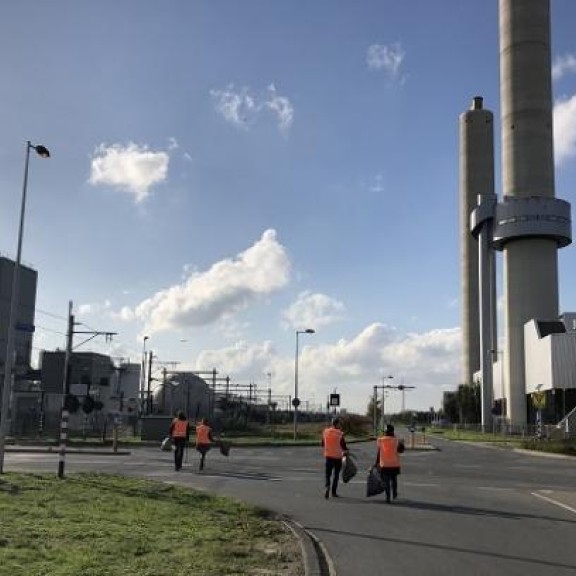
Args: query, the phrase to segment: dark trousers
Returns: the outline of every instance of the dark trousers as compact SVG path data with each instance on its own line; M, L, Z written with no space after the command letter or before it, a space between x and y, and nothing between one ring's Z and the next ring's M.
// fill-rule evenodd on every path
M336 494L341 470L342 466L342 458L335 458L325 457L325 486L327 491L331 487L332 494Z
M207 453L210 449L211 446L208 444L199 444L196 446L196 450L200 453L201 456L199 468L201 470L203 470L204 466L205 458Z
M381 468L381 477L384 483L385 489L386 499L390 501L390 496L396 498L398 493L398 489L397 478L400 472L400 468Z
M175 469L179 471L182 467L182 463L186 441L186 439L182 437L174 437L173 441L175 449L174 454L174 459Z

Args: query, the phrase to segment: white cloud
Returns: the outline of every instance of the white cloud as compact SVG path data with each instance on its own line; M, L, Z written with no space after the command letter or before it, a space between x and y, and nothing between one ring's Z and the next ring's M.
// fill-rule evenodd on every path
M286 134L292 125L294 116L294 109L290 101L287 97L279 95L275 86L271 83L267 90L267 94L263 96L253 95L247 86L237 90L231 84L224 90L211 89L210 94L214 100L216 110L223 116L226 121L239 128L247 129L258 121L263 112L268 111L274 114L280 131Z
M202 352L199 356L197 360L196 368L204 370L207 367L216 367L221 374L228 375L235 375L233 381L238 379L236 375L241 374L241 379L252 379L264 375L268 366L273 362L276 355L276 352L272 343L268 341L256 344L250 344L244 341L239 341L235 345L215 350L207 350Z
M277 240L275 230L267 230L255 244L232 259L226 259L216 263L208 271L195 273L181 283L160 291L150 298L140 303L134 311L135 316L145 323L144 332L149 334L177 327L186 327L206 325L227 317L243 309L261 297L283 288L289 280L290 270L290 261L284 248ZM130 315L124 310L125 317Z
M251 325L250 321L243 320L239 320L235 317L223 317L214 328L214 333L218 335L219 338L224 338L230 341L234 341L243 340L249 332Z
M344 311L344 304L324 294L306 291L299 294L298 298L288 309L284 311L283 316L289 326L297 329L316 328L334 323L342 319L342 314Z
M386 191L386 187L384 185L384 179L382 174L377 174L375 178L374 183L369 187L369 191L375 193L381 193Z
M80 316L101 315L106 312L109 312L111 308L111 300L105 300L104 302L98 303L90 303L80 304L77 309L77 315Z
M269 109L276 113L278 120L279 129L285 133L289 130L293 122L294 110L292 105L288 98L278 95L275 87L272 83L268 89L270 94L268 100L263 104Z
M166 180L169 160L168 154L162 151L156 152L149 150L147 146L140 146L130 141L126 146L118 143L109 146L102 144L96 148L91 163L91 171L89 182L93 185L103 184L112 186L133 196L136 202L142 202L150 193L151 187Z
M398 74L405 57L404 51L399 43L389 44L391 45L373 44L367 49L367 64L370 70L383 70L392 76L396 76Z
M403 384L414 387L406 397L406 408L426 410L431 406L440 407L443 390L455 390L459 382L461 345L459 328L441 329L419 334L398 335L394 329L378 322L368 326L351 339L342 339L334 343L318 343L320 334L301 342L299 361L299 395L301 400L325 407L326 396L335 389L341 394L342 405L349 410L364 413L373 392L373 386L381 383L382 374L391 375L395 378L389 382L394 385ZM205 351L199 355L195 369L204 370L216 366L221 375L230 375L233 381L255 381L260 391L268 386L266 374L271 372L273 394L282 396L281 407L294 392L294 355L279 356L271 342L251 344L241 340L237 345L215 350ZM401 393L391 390L387 401L388 411L399 411L401 407Z
M119 313L115 314L114 313L114 318L118 319L125 322L130 322L134 321L136 317L134 312L130 307L126 306L123 306Z
M315 386L320 397L336 387L342 395L342 402L364 412L375 384L379 384L383 374L394 376L393 384L397 385L401 383L416 387L407 398L406 406L424 410L431 406L440 407L443 390L455 389L458 383L460 368L460 330L456 328L430 331L430 332L399 337L394 330L384 325L376 323L369 326L350 341L343 340L332 346L313 347L312 342L302 353L300 373L304 375L308 384ZM401 394L392 392L389 402L390 410L399 411Z
M576 156L576 94L571 97L559 100L555 103L553 112L554 126L554 142L555 160L558 165L567 159Z
M563 56L559 56L555 58L552 67L552 77L555 81L559 80L567 73L576 73L576 55L571 54L567 54Z
M225 90L211 90L210 94L215 102L216 109L224 118L228 122L238 127L246 128L258 110L254 99L249 93L246 86L239 91L235 91L232 84Z

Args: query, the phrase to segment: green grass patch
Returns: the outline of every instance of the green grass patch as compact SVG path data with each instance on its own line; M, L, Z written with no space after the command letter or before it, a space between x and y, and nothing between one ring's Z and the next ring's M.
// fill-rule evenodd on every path
M520 446L523 440L519 437L489 432L484 432L444 428L440 429L431 428L429 433L433 435L442 435L443 438L451 440L456 440L474 442L487 442L513 446Z
M572 456L576 456L576 440L572 439L562 440L552 440L533 438L531 438L524 441L521 447L529 450L533 450L566 455Z
M270 517L265 511L231 500L180 487L144 480L97 474L73 474L61 480L53 476L8 473L0 476L0 573L12 576L181 576L301 575L298 543L282 524Z
M431 428L430 434L442 435L442 437L451 440L456 440L474 442L486 442L495 443L500 445L520 448L531 450L576 456L576 440L572 439L563 440L529 437L514 436L501 434L485 433L474 431L444 428L438 429Z

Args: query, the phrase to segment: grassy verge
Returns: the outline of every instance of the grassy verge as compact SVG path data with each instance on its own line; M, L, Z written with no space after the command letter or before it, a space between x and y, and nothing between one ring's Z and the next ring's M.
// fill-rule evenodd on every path
M520 447L522 443L522 439L518 437L514 437L509 435L496 434L487 432L485 433L467 430L441 429L435 429L433 428L428 432L432 435L437 435L450 440L457 440L475 442L485 442L496 443L508 446Z
M528 437L524 438L517 436L477 432L464 430L442 429L432 429L429 433L439 435L450 440L457 440L475 442L488 442L500 445L531 450L576 456L576 441L572 439L570 440L564 440L540 439L532 437Z
M542 451L551 453L562 454L576 457L576 440L550 440L544 439L532 438L524 441L522 444L522 448L531 450Z
M253 425L246 429L226 430L220 435L222 439L230 441L233 446L249 446L253 447L264 446L320 446L323 429L327 426L327 422L302 422L298 427L297 440L294 440L293 423L289 423L270 425ZM101 437L92 435L86 438L79 436L68 436L67 445L70 449L99 448L111 448L113 444L112 439L108 437L103 441ZM118 439L117 448L129 450L135 448L148 446L159 447L161 440L152 441L139 439L141 437L125 436L121 435ZM58 438L46 436L42 438L28 438L8 439L8 444L24 446L29 445L36 445L57 447L59 442ZM366 441L371 439L372 428L354 426L349 429L345 428L347 442ZM194 434L190 439L194 443ZM348 420L344 419L345 425Z
M233 501L182 488L154 482L109 475L82 474L70 475L63 481L52 476L8 473L0 476L0 573L12 576L161 576L236 576L245 575L294 576L302 574L299 545L283 525L268 516L264 511Z

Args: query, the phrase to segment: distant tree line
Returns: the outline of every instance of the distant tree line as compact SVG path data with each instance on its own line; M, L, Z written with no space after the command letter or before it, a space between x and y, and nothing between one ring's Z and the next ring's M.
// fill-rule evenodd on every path
M481 401L480 399L481 393L479 384L460 384L456 392L448 392L444 393L443 412L444 418L449 422L453 423L468 424L475 424L481 422Z
M444 393L443 408L438 415L433 412L408 410L403 413L391 414L386 414L386 421L391 420L408 424L418 424L431 423L433 418L440 417L447 422L465 424L475 424L481 422L481 415L480 384L461 384L456 391ZM376 415L376 422L380 424L382 413L381 401L371 396L367 405L366 416L372 420Z

